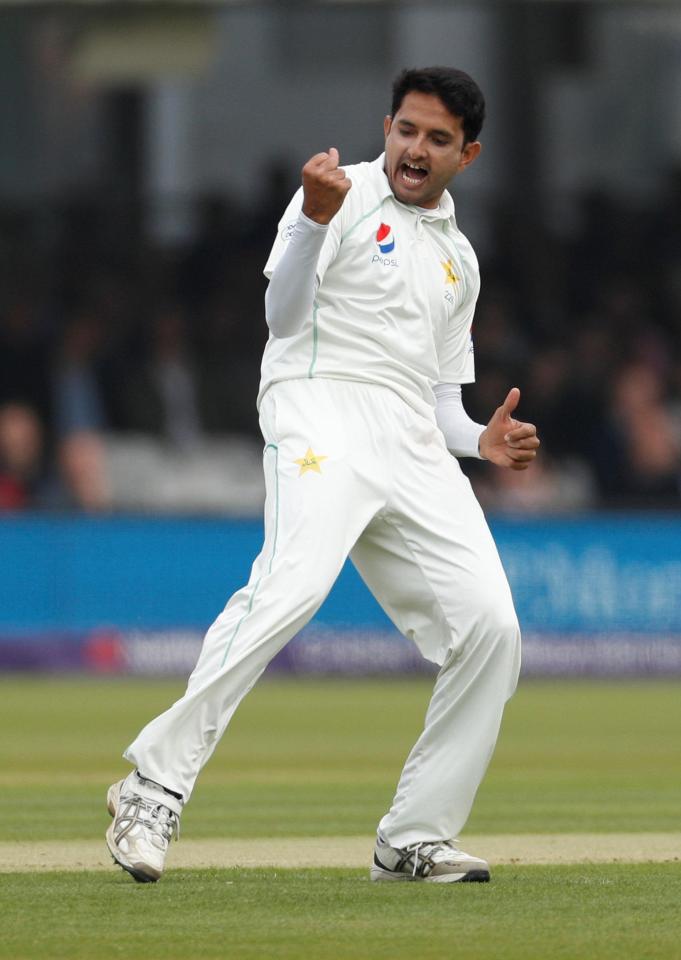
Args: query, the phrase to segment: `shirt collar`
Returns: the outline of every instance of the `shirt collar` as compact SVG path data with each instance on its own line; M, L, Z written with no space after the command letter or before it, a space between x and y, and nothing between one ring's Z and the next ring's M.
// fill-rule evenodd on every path
M401 203L394 195L384 170L385 156L383 152L378 158L370 163L372 177L382 200L391 197L403 208L417 214L435 220L451 220L456 227L454 202L449 191L445 190L441 196L439 207L431 211L425 211L412 205Z

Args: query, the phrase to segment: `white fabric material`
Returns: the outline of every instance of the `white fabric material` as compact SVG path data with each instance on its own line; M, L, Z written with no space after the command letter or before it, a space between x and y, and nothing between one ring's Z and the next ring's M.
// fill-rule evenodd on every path
M451 195L445 192L437 209L425 212L396 200L385 175L382 156L375 161L343 168L353 184L338 214L330 222L316 265L317 292L298 332L285 338L270 336L263 357L259 404L271 384L287 379L314 378L357 380L390 387L417 411L433 419L435 401L432 387L437 382L466 383L475 380L471 325L479 288L479 270L473 249L457 227ZM264 271L269 279L297 233L303 197L301 187L288 206Z
M311 313L317 284L316 279L317 262L329 227L310 219L301 211L291 231L291 235L284 252L273 272L265 296L265 311L267 324L273 336L279 338L291 337L300 330L305 320Z
M327 227L309 219L301 212L293 228L291 239L274 270L265 297L267 322L272 334L277 337L290 337L298 331L312 308L317 283L316 268ZM480 458L478 446L479 438L485 427L469 418L463 406L461 385L441 383L434 386L436 402L436 421L443 433L449 450L456 456Z
M444 436L447 447L452 454L461 457L474 457L482 460L479 450L479 439L486 426L477 423L468 416L463 406L461 384L452 384L442 383L435 385L434 390L436 401L436 421Z
M200 770L208 760L238 705L276 653L308 622L322 603L349 554L370 589L404 635L413 640L423 656L441 666L423 730L404 768L391 809L382 820L379 829L393 847L457 836L463 826L494 747L505 702L515 688L519 667L519 630L507 582L484 516L456 459L447 452L440 429L430 420L419 415L389 388L343 380L295 379L272 386L261 403L261 425L266 442L264 460L267 488L264 545L246 586L235 594L210 629L184 696L143 730L124 755L148 776L188 799Z

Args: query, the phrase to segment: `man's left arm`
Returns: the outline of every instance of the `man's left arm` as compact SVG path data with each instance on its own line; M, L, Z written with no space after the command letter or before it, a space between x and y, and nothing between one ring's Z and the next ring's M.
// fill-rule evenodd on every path
M512 415L520 400L520 391L516 386L510 390L504 402L495 412L486 427L471 420L463 407L460 384L440 383L435 386L437 422L444 435L447 447L455 456L477 457L514 470L526 470L536 456L540 442L534 425L517 420Z
M484 425L478 424L469 417L464 408L462 400L462 388L460 383L437 383L434 388L436 400L436 417L437 423L444 436L448 450L456 457L475 457L480 458L479 441L481 435L485 429Z

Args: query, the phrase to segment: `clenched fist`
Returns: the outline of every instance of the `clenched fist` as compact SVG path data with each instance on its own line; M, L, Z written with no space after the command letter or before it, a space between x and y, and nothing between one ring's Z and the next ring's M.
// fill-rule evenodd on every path
M302 210L307 217L321 224L328 224L343 204L345 197L353 184L339 166L339 154L337 149L333 147L328 152L316 154L306 163L302 170L302 179L304 195Z

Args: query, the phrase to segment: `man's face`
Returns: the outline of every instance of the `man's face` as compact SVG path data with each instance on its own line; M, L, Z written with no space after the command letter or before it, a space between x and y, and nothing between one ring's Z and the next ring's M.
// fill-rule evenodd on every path
M436 208L449 181L473 161L479 154L481 146L478 141L464 145L464 134L460 117L453 116L436 95L412 91L405 96L399 109L394 117L387 116L384 121L385 143L385 171L393 193L399 201L427 208Z

